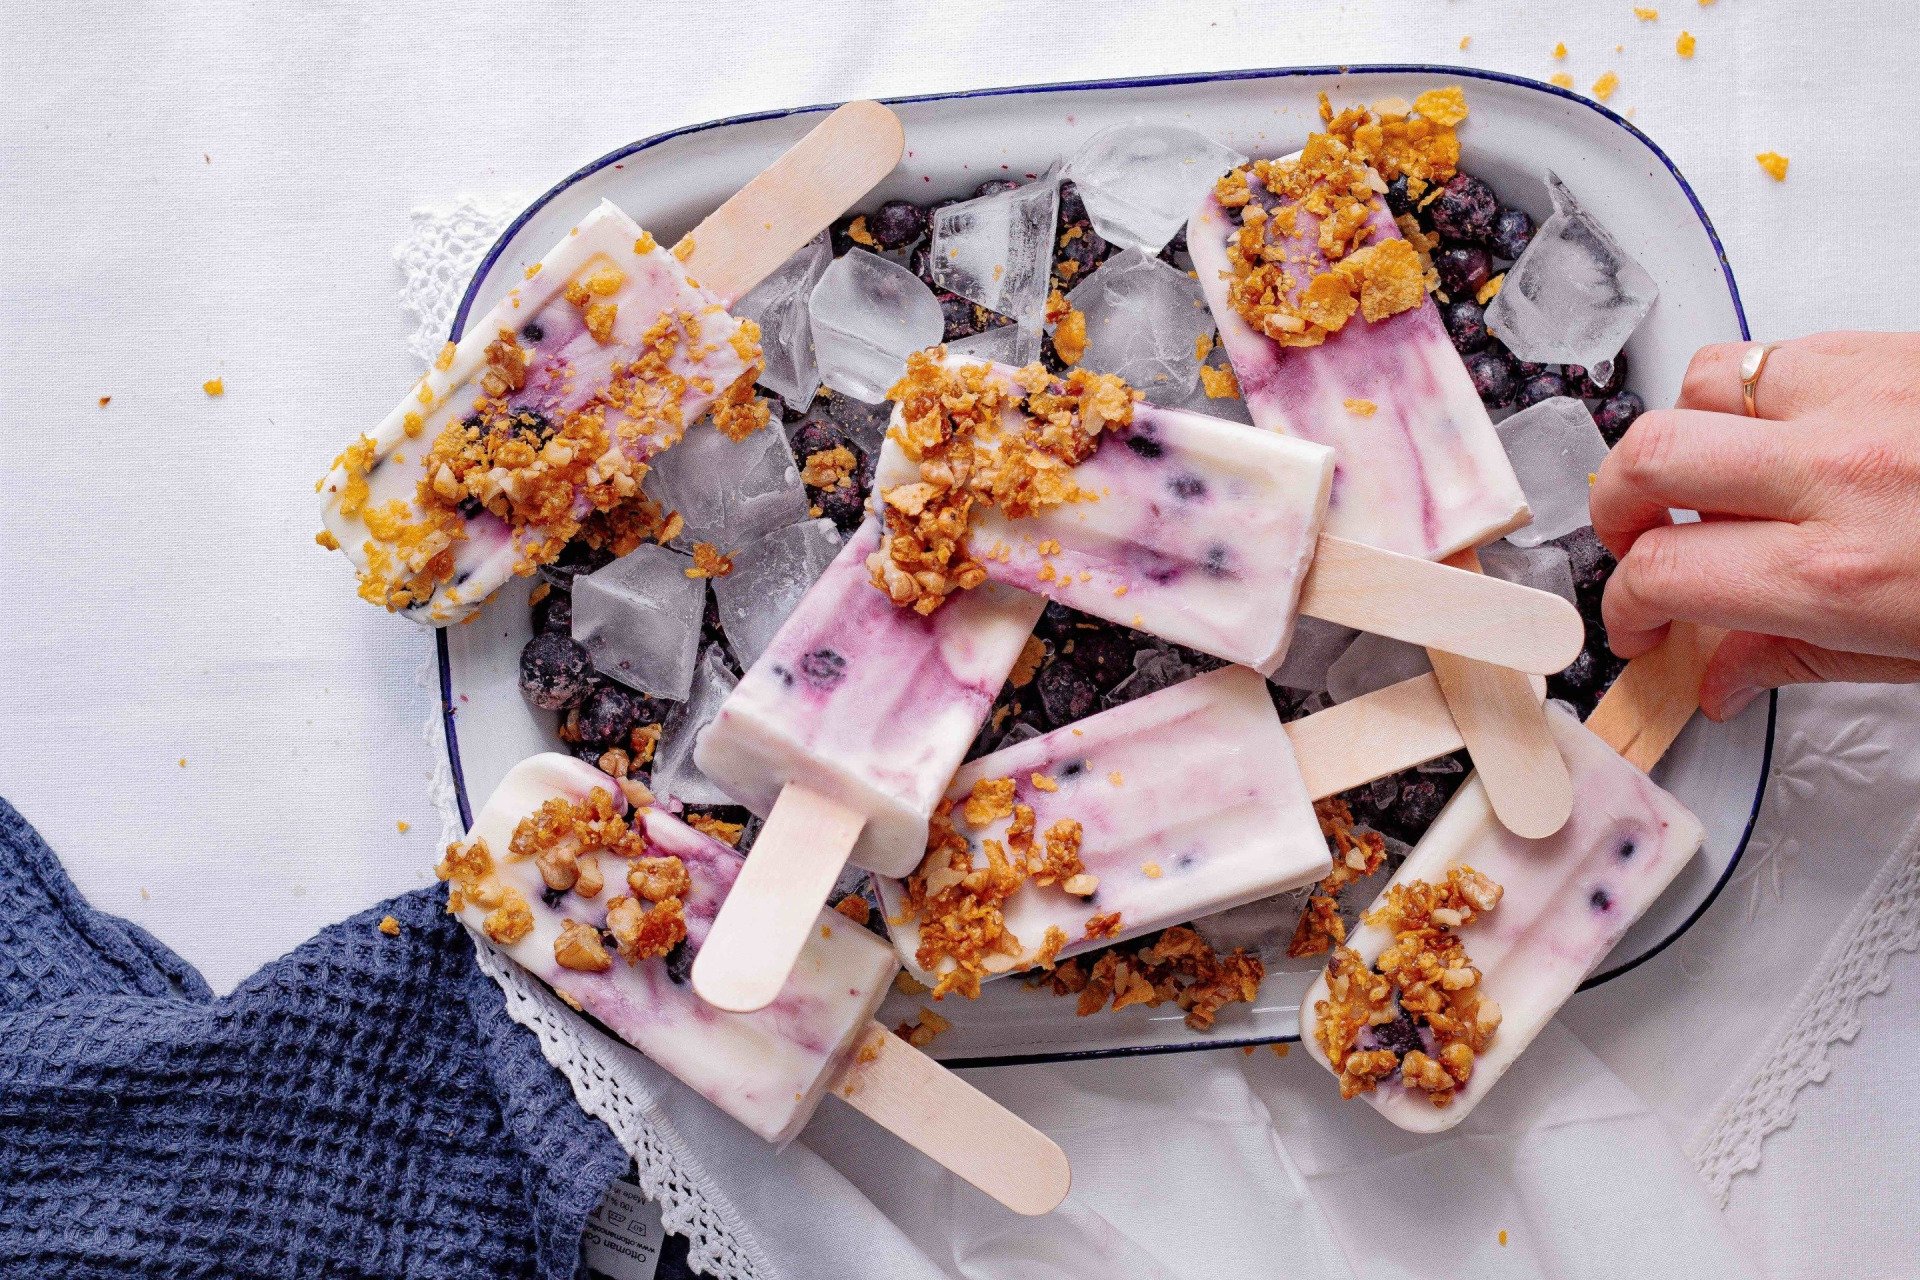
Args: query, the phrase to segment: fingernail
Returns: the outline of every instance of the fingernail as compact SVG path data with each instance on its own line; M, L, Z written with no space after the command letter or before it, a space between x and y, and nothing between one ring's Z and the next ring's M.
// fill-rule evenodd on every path
M1763 691L1757 687L1742 687L1731 691L1721 700L1719 712L1715 718L1723 722L1735 718L1751 704Z

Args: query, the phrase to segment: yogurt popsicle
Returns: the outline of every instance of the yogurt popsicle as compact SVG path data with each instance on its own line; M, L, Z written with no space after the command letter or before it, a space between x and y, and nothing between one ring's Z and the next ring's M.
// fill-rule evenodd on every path
M750 396L759 365L757 327L730 317L715 298L689 279L681 263L615 206L603 201L453 346L375 431L346 450L324 481L326 534L357 566L362 597L424 624L445 625L468 616L513 575L532 573L593 521L615 542L629 525L644 534L649 513L639 487L646 461L711 409L720 428L739 435L765 425Z
M1478 778L1468 780L1406 860L1302 1003L1302 1038L1309 1051L1340 1078L1343 1096L1361 1094L1393 1124L1413 1131L1439 1131L1455 1125L1471 1110L1704 842L1704 829L1689 811L1572 716L1550 707L1549 724L1570 768L1576 799L1572 817L1558 833L1541 841L1515 836L1495 819Z
M852 535L704 730L694 751L697 766L726 793L767 819L740 883L692 975L702 998L717 1006L749 1012L774 998L812 919L848 859L885 875L905 875L923 856L929 818L1018 658L1046 602L1038 597L991 584L931 617L896 608L869 581L867 559L880 547L880 526L871 519Z
M1225 667L970 762L953 778L921 867L907 880L879 879L891 935L904 963L939 994L955 989L972 995L983 980L1196 919L1318 880L1330 870L1330 852L1313 811L1313 801L1460 748L1460 738L1430 674L1282 726L1262 678L1243 667Z
M896 1080L910 1080L925 1111L952 1105L977 1124L970 1148L923 1128L896 1131L1022 1212L1046 1212L1065 1190L1065 1160L1053 1144L879 1027L871 1018L898 967L885 944L845 918L824 910L777 1001L754 1015L725 1013L700 1003L687 984L687 967L743 865L736 851L654 808L634 814L613 781L585 762L551 753L530 758L512 769L478 816L467 840L450 848L437 873L451 882L449 908L562 996L769 1142L784 1143L798 1132L829 1090L886 1121L899 1119Z
M1332 621L1544 671L1557 670L1578 652L1580 622L1567 602L1509 589L1426 561L1320 537L1334 457L1326 447L1196 414L1137 403L1124 383L1110 376L1051 377L1035 365L1021 371L935 353L911 357L876 471L875 487L888 525L884 553L872 560L876 581L897 604L931 613L982 577L1045 595L1069 606L1270 673L1284 661L1297 607Z

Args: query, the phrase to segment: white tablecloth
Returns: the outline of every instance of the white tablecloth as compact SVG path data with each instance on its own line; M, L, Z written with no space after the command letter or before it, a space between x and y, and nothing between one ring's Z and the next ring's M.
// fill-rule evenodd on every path
M186 0L169 6L67 6L9 20L0 50L0 548L18 574L0 600L0 792L40 825L92 900L152 928L224 989L324 924L426 879L438 823L424 792L433 757L421 739L423 635L354 601L336 558L314 549L311 486L343 439L381 415L413 374L390 256L414 206L468 193L532 193L582 162L642 134L727 113L821 100L1067 78L1338 61L1469 63L1543 77L1564 65L1583 86L1613 68L1623 81L1616 99L1693 180L1726 241L1757 334L1909 326L1920 261L1880 238L1887 215L1903 221L1917 164L1905 105L1919 20L1904 5L1669 2L1657 22L1638 22L1624 3L1548 19L1520 0L1310 4L941 5L824 3L623 6L588 18L575 5L249 5ZM1630 977L1575 1002L1566 1024L1718 1179L1736 1235L1776 1274L1887 1273L1920 1205L1912 1099L1920 1039L1910 955L1891 959L1890 994L1851 1000L1883 977L1850 940L1889 893L1897 910L1868 952L1898 949L1902 882L1873 883L1890 856L1910 848L1920 696L1868 690L1787 698L1770 832L1736 884L1687 940ZM1775 1132L1764 1143L1728 1115L1758 1097ZM1794 158L1789 182L1773 184L1751 158L1770 148ZM1672 52L1682 26L1700 41L1691 63Z

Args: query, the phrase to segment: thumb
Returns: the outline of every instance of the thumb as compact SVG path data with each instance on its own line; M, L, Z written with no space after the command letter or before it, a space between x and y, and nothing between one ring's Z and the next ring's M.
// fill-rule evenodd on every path
M1830 650L1803 641L1736 631L1725 638L1708 665L1700 690L1700 705L1711 720L1724 721L1735 716L1763 691L1788 684L1821 682L1892 683L1920 682L1920 661Z

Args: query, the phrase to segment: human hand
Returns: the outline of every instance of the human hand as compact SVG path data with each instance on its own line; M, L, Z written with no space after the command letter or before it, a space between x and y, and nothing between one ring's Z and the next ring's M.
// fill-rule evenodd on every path
M1760 418L1744 417L1739 369L1747 344L1710 345L1694 355L1674 410L1648 411L1635 422L1599 471L1590 501L1596 534L1621 561L1606 588L1602 611L1612 649L1628 659L1657 646L1672 621L1686 620L1729 630L1701 682L1701 707L1714 720L1730 719L1766 688L1811 681L1920 682L1920 334L1829 333L1781 343L1768 360L1755 398ZM1669 507L1699 511L1701 523L1672 525Z

